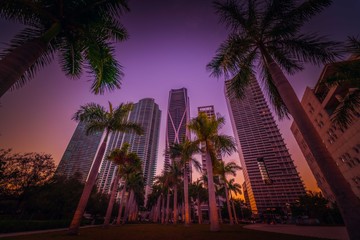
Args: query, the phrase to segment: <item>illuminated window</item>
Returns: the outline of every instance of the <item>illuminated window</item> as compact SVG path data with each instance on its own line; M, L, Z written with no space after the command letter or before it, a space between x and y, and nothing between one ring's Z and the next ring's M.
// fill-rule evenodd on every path
M266 165L265 166L264 158L262 157L258 158L257 157L257 162L260 172L262 179L263 180L265 184L272 184L272 182L269 176Z

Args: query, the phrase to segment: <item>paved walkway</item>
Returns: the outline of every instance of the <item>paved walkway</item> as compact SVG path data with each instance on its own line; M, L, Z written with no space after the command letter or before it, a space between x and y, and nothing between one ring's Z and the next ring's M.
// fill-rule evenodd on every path
M345 240L349 240L347 233L346 228L341 226L303 226L284 224L277 224L273 225L267 224L251 224L243 227L245 228L262 231L274 232L281 233L313 237L332 239Z
M45 233L53 232L64 231L68 230L68 228L59 228L57 229L40 230L36 231L18 232L8 233L0 234L0 238L10 237L24 235L38 234ZM86 226L79 227L81 228L98 227L102 225L88 225Z

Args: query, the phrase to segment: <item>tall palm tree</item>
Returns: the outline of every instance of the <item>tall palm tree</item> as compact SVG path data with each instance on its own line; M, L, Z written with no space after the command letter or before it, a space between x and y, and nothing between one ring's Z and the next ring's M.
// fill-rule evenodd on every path
M325 79L324 83L331 87L339 85L347 88L347 93L341 98L337 98L340 102L339 106L335 110L331 117L331 121L336 124L345 129L347 128L350 123L354 121L359 113L360 105L360 39L355 37L348 37L347 43L344 50L346 53L350 53L351 55L350 59L346 61L334 63L334 68L335 73L330 75Z
M180 178L182 174L181 166L179 162L174 159L173 159L172 163L169 167L169 169L167 173L166 174L167 180L166 180L171 187L173 191L173 223L176 224L177 224L178 220L178 187L180 182Z
M220 77L222 75L231 79L228 90L230 96L242 97L245 88L253 78L256 65L260 70L264 85L268 93L270 101L274 106L276 113L281 117L291 114L305 140L325 178L333 191L342 213L351 239L360 239L360 232L357 225L360 221L360 201L353 192L328 151L300 103L294 90L287 79L283 71L290 74L303 69L303 64L307 62L318 64L334 61L337 55L338 44L313 34L300 34L301 27L312 17L331 4L331 0L279 1L272 0L263 2L252 0L239 2L234 0L223 2L218 1L213 4L221 20L231 31L227 39L220 45L215 56L207 66L214 76Z
M208 184L209 203L210 215L210 231L220 231L219 221L215 196L215 190L213 178L213 162L217 161L217 154L220 150L223 153L231 154L235 150L235 146L234 142L232 138L226 135L219 134L219 131L225 123L225 119L219 115L216 119L214 115L213 117L208 117L205 113L201 112L196 118L192 118L188 126L189 130L195 134L197 139L198 144L203 143L205 147L207 172Z
M10 47L0 55L0 97L12 87L18 88L34 77L37 71L51 62L54 58L55 53L58 53L62 70L68 76L72 78L80 78L84 68L93 75L94 79L90 90L96 94L103 93L105 89L112 90L120 87L122 74L121 68L114 56L114 43L127 39L128 34L118 19L123 13L129 10L126 0L113 0L107 1L89 0L85 1L67 0L54 1L40 0L25 1L1 0L0 5L0 17L27 25L11 42Z
M223 183L224 188L227 205L227 208L230 220L230 224L233 226L234 222L231 210L229 196L229 190L227 186L228 182L227 178L225 178L229 175L234 176L236 176L236 172L237 170L241 170L241 167L236 164L237 163L231 162L226 163L223 161L219 161L215 164L214 169L214 175L218 175L220 178L222 185Z
M207 196L208 194L205 188L204 187L203 180L199 179L198 179L190 185L189 192L193 199L196 199L198 216L198 223L201 224L202 222L202 218L201 203L207 201Z
M136 215L136 210L141 203L142 202L143 204L144 196L144 179L142 169L141 167L139 170L136 170L131 173L128 180L128 187L129 185L130 194L127 202L127 206L124 215L123 224L124 222L133 220L132 216Z
M235 179L233 178L226 182L230 195L230 198L232 205L233 212L236 224L237 223L238 223L237 215L235 209L235 207L233 199L232 193L237 194L241 194L241 185L237 183L235 183Z
M188 167L194 165L199 172L201 168L200 164L197 160L193 158L193 155L200 152L200 149L197 142L193 142L185 138L181 143L173 143L169 148L169 155L171 159L178 159L183 172L184 191L185 213L185 225L190 225L190 219L189 196L189 188Z
M104 131L104 137L97 154L95 158L83 191L69 228L69 234L78 234L80 223L92 189L96 181L97 174L105 151L109 134L115 131L126 132L134 132L137 134L142 134L143 130L138 124L127 121L128 114L132 107L132 103L125 104L121 104L114 109L112 105L109 101L109 108L108 112L102 105L91 103L81 106L79 110L74 114L73 119L77 121L81 121L86 123L86 133L89 134Z
M131 172L140 171L141 169L141 161L135 153L128 153L129 147L131 146L127 143L124 143L121 148L117 148L112 151L111 152L107 158L109 160L113 162L117 167L115 176L111 190L111 192L108 206L104 220L104 227L108 227L110 223L111 214L112 212L113 206L115 202L115 199L118 188L118 183L121 176L124 168L125 168L130 165L131 171L130 169Z

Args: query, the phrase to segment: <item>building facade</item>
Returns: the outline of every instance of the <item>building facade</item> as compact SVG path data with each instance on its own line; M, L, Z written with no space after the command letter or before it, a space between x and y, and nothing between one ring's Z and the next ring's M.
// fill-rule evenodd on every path
M167 116L165 146L167 150L172 143L179 143L186 138L190 138L190 133L187 127L188 122L189 124L190 118L190 113L189 98L187 94L187 88L183 88L179 89L174 89L170 90L169 95ZM167 171L171 163L169 154L166 153L165 156L164 166L164 170ZM191 171L189 171L190 181L191 179ZM189 169L191 170L191 166Z
M116 132L110 137L105 156L107 156L114 148L121 148L124 143L129 143L130 147L129 151L137 154L142 161L142 164L145 181L145 197L150 193L156 171L158 147L161 113L159 107L152 98L145 98L134 104L133 108L129 114L128 121L138 123L144 130L144 135L138 135L131 133L126 133ZM110 193L111 184L115 176L116 170L117 167L111 162L105 159L102 162L98 179L98 190L105 193Z
M86 123L80 122L77 126L72 137L56 170L56 175L62 175L67 177L67 178L72 176L76 173L80 173L82 181L85 182L90 171L92 164L97 152L102 137L102 133L97 133L89 135L86 135Z
M214 111L214 106L210 105L211 106L204 106L198 107L198 113L202 112L206 114L209 118L216 118L215 109ZM206 152L204 152L201 154L202 164L202 170L203 174L206 173L207 168L206 165ZM219 151L217 155L217 159L220 160L222 160L221 152ZM205 147L205 143L201 143L201 148L203 148Z
M331 120L336 110L341 105L341 99L343 99L348 95L352 88L352 86L345 84L337 86L329 87L323 84L323 79L336 73L336 68L337 64L330 64L325 66L321 75L314 89L306 88L301 103L304 108L307 115L313 124L342 173L351 186L355 194L360 198L360 123L359 119L360 115L354 116L352 122L345 128L340 127L332 123ZM318 185L325 197L334 203L335 198L329 186L325 180L316 162L296 124L293 122L291 128L295 138L299 145L308 164L314 175ZM346 64L347 60L341 63ZM350 61L360 61L355 59ZM358 109L357 113L360 113L360 109Z
M266 210L277 208L285 209L288 204L296 201L301 196L305 194L304 186L302 181L281 135L277 125L267 104L260 87L254 78L246 89L244 98L240 100L233 97L226 91L226 97L232 125L239 152L241 164L243 168L245 192L247 192L247 204L255 215L262 215ZM229 80L226 85L230 84Z

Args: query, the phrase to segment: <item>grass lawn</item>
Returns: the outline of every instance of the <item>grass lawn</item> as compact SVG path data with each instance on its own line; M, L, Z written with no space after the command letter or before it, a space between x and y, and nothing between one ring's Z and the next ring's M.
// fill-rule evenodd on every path
M98 227L81 229L79 236L67 236L65 231L13 237L2 238L0 239L33 240L47 240L51 239L66 240L138 240L142 239L149 240L218 240L255 240L259 239L270 240L294 240L319 239L307 237L258 231L247 229L245 229L238 225L234 226L223 225L220 232L209 232L209 225L191 225L189 228L182 225L175 226L171 225L147 224L134 224L132 225L127 225L105 229Z

